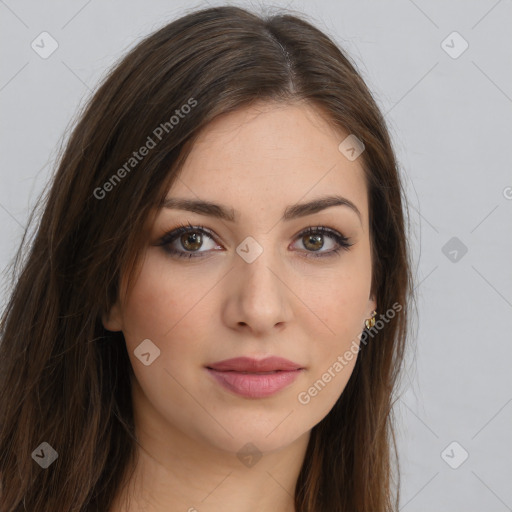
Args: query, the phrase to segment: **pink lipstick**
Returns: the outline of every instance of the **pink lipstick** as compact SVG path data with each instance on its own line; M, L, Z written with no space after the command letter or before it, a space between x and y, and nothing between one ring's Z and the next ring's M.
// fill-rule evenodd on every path
M207 365L206 369L218 383L235 394L249 398L262 398L270 396L290 385L300 374L304 370L302 366L289 360L273 356L261 360L245 357L239 357L218 362Z

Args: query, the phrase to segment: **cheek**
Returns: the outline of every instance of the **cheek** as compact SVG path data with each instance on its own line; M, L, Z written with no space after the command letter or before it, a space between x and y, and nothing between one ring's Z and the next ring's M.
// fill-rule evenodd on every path
M371 262L369 252L363 251L353 254L334 270L330 272L312 288L306 296L307 313L304 317L307 321L308 336L314 343L314 348L311 352L313 363L308 381L311 392L306 391L305 401L309 398L315 402L315 407L327 411L332 407L345 387L356 363L360 341L359 337L364 328L364 317L369 298L371 282Z
M303 287L300 293L308 313L304 318L309 318L308 322L312 330L316 330L317 334L322 333L326 352L342 347L345 342L360 334L363 328L364 314L369 298L371 282L371 263L369 253L362 248L351 254L342 255L340 263L317 275L313 282L305 278Z
M211 317L204 309L206 301L202 299L211 286L205 286L204 279L196 278L199 270L193 268L183 271L173 269L164 256L150 250L146 254L144 261L136 282L129 295L129 299L123 305L123 331L130 360L137 380L147 399L151 401L156 409L164 412L165 417L178 421L186 421L175 411L182 411L191 407L189 395L183 392L183 386L192 389L188 373L190 369L201 365L202 346ZM149 365L145 365L136 354L141 343L148 338L160 351ZM150 351L155 350L152 345L146 344Z
M194 397L201 394L195 392L195 383L201 360L201 343L204 343L204 331L207 326L197 323L204 315L198 314L194 308L200 307L198 300L204 293L198 284L196 293L181 294L179 290L179 283L173 275L172 279L161 273L143 270L125 308L124 333L127 349L135 377L135 387L132 382L135 419L137 424L141 425L156 438L171 425L197 439L207 437L201 431L201 425L210 425L210 431L215 427L201 400L197 401ZM149 365L145 365L136 354L141 341L146 339L150 339L159 350L159 354ZM183 277L182 281L190 281ZM150 345L150 351L155 349Z
M124 304L123 313L124 334L128 348L132 350L144 339L151 339L158 347L165 348L166 356L171 356L174 349L178 346L181 353L193 350L196 344L195 340L200 341L201 323L207 323L208 315L202 313L203 304L201 300L208 288L198 274L197 268L183 271L169 271L170 266L165 257L148 251L142 268L135 285L131 291L128 301ZM186 343L177 343L169 344L166 340L173 339L178 341L186 334Z

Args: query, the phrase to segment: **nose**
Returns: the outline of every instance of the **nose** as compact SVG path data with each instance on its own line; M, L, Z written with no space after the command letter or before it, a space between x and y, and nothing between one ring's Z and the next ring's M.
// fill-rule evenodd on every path
M228 317L226 321L231 325L241 326L251 330L255 334L261 335L277 328L281 328L288 323L292 315L291 301L293 294L286 283L283 266L279 264L278 258L273 257L272 251L265 250L251 261L241 258L227 277L230 281L227 312Z

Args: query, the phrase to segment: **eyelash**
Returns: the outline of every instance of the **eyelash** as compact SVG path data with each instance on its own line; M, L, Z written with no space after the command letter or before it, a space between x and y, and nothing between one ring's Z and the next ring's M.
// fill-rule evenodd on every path
M331 237L338 245L338 247L327 252L320 253L316 254L311 251L305 251L310 254L305 257L312 258L318 258L339 256L341 250L348 251L353 244L349 242L349 238L345 237L337 231L331 228L324 226L308 227L297 235L297 239L308 235L312 236L317 235L326 235ZM200 252L183 252L170 248L170 244L183 234L191 232L200 232L208 236L213 240L213 236L203 225L194 226L189 223L187 224L181 224L177 227L163 236L157 244L159 246L163 246L165 251L171 255L181 258L189 258L203 257Z

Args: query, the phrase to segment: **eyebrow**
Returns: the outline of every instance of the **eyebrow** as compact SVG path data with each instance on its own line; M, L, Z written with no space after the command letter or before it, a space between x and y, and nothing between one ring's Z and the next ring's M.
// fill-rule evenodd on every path
M184 210L204 215L211 216L231 222L235 222L239 214L238 210L208 201L192 199L178 198L166 198L163 203L164 208ZM333 196L326 196L315 199L309 202L291 205L286 208L280 221L288 221L317 213L325 209L336 206L344 206L349 208L358 215L359 219L362 225L362 217L360 212L356 205L348 199L338 195Z

